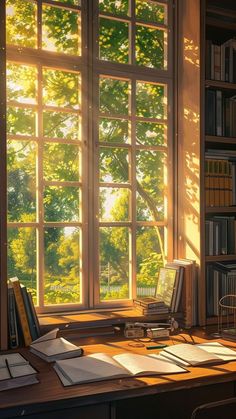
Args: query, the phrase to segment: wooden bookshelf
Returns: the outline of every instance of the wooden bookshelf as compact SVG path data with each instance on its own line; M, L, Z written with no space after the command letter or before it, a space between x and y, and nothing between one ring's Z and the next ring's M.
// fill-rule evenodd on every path
M226 119L226 100L234 100L233 98L236 94L236 85L234 77L234 70L235 62L227 61L227 71L231 72L232 78L227 74L227 79L235 82L224 81L224 76L226 79L226 62L223 58L225 53L225 48L224 44L236 37L236 4L235 0L228 0L224 2L217 0L202 0L201 5L201 58L202 62L201 75L201 136L202 158L203 158L201 170L202 175L201 182L203 189L205 189L205 169L204 156L206 151L210 148L214 157L214 150L221 150L223 155L224 150L236 150L236 135L229 136L226 130L226 126L230 128L230 131L234 132L234 128L230 126L232 119L232 111L230 118ZM201 233L204 238L202 242L201 265L202 266L199 290L200 310L199 314L200 324L214 325L218 323L218 315L208 316L206 304L207 298L207 289L210 294L211 286L207 288L206 267L209 263L214 266L214 262L219 262L236 261L236 248L234 253L208 256L205 255L206 242L205 219L214 220L216 216L222 216L231 218L235 216L236 221L236 206L205 206L205 195L202 194L203 206ZM217 107L219 104L215 96L215 118L213 118L215 125L215 133L210 134L208 125L208 131L206 131L207 118L211 117L210 107L207 113L206 105L210 102L205 100L208 89L214 92L221 91L221 109L222 121L217 118ZM235 56L230 43L228 60ZM212 77L212 72L216 74L220 72L220 76L221 80L217 80ZM222 135L215 135L219 125L221 123ZM209 54L209 43L211 50L211 58L206 60L206 50ZM221 154L216 152L215 157L211 160L220 160ZM218 54L214 46L222 46ZM209 268L208 274L210 282L211 271ZM220 60L215 57L220 53ZM207 72L205 67L210 63ZM217 66L220 62L220 71ZM234 116L234 107L232 107ZM213 240L216 240L215 235Z

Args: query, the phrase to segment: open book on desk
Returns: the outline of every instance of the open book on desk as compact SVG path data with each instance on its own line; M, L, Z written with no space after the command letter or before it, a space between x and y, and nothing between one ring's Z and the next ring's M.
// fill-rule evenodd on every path
M137 354L125 353L118 355L110 356L104 353L98 353L79 358L56 361L54 368L62 382L66 386L83 383L99 381L118 378L155 375L162 375L180 373L186 372L187 370L166 360L158 359L158 356L153 357L152 355L147 356Z
M236 351L233 350L217 342L208 342L194 345L190 344L178 344L166 347L163 351L159 352L162 359L167 359L178 364L179 365L184 367L193 366L197 366L213 364L221 363L231 361L236 361Z
M21 354L17 353L12 353L8 354L0 355L0 391L23 386L30 385L36 383L38 383L38 379L36 377L37 372Z
M57 360L81 356L83 353L83 349L73 344L67 340L61 337L57 337L57 333L59 329L54 329L31 343L30 347L30 351L34 354L38 356L47 362L53 362Z

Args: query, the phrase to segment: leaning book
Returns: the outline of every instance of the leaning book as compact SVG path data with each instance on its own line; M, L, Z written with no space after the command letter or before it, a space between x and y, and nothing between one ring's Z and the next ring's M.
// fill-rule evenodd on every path
M92 382L129 377L172 374L183 373L187 370L169 361L158 359L158 356L149 356L127 353L111 356L104 353L96 353L85 357L56 361L54 368L62 382L64 386L68 386L78 384Z
M10 354L0 355L0 391L11 389L24 386L35 384L39 382L37 378L37 372L30 364L21 354L17 353L12 353Z

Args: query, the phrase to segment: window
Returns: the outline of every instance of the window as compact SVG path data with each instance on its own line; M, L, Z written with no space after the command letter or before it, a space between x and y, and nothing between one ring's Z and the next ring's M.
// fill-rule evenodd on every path
M7 107L8 239L8 277L17 276L32 292L39 312L105 307L128 306L135 295L150 295L154 291L158 269L172 253L170 242L172 231L172 89L173 75L171 55L172 23L172 1L102 0L98 1L72 0L6 0L7 78Z

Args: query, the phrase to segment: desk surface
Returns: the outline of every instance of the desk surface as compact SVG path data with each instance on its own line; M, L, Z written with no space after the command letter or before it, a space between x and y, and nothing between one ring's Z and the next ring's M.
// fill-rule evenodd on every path
M196 368L189 368L190 372L179 374L163 376L118 379L86 384L82 384L65 388L62 385L51 364L45 362L25 349L21 349L21 352L39 372L39 377L40 383L31 386L5 391L0 393L0 410L6 408L13 408L27 405L44 404L57 405L63 402L63 406L70 405L80 406L123 399L140 395L154 394L186 388L187 389L200 386L231 381L236 381L236 362L232 362L216 366ZM76 343L83 347L86 355L98 352L105 352L113 355L124 352L133 352L141 354L157 353L157 350L151 350L147 351L146 347L131 347L129 344L130 340L126 339L122 336L105 336L107 337L85 338L81 338L79 342L75 339L68 337L73 343ZM187 341L191 343L199 343L208 339L207 335L202 331L197 331L190 336L186 333L179 335L173 336L168 342L172 344L182 343ZM223 344L236 349L236 343L222 340L218 340ZM149 341L146 345L150 345Z

